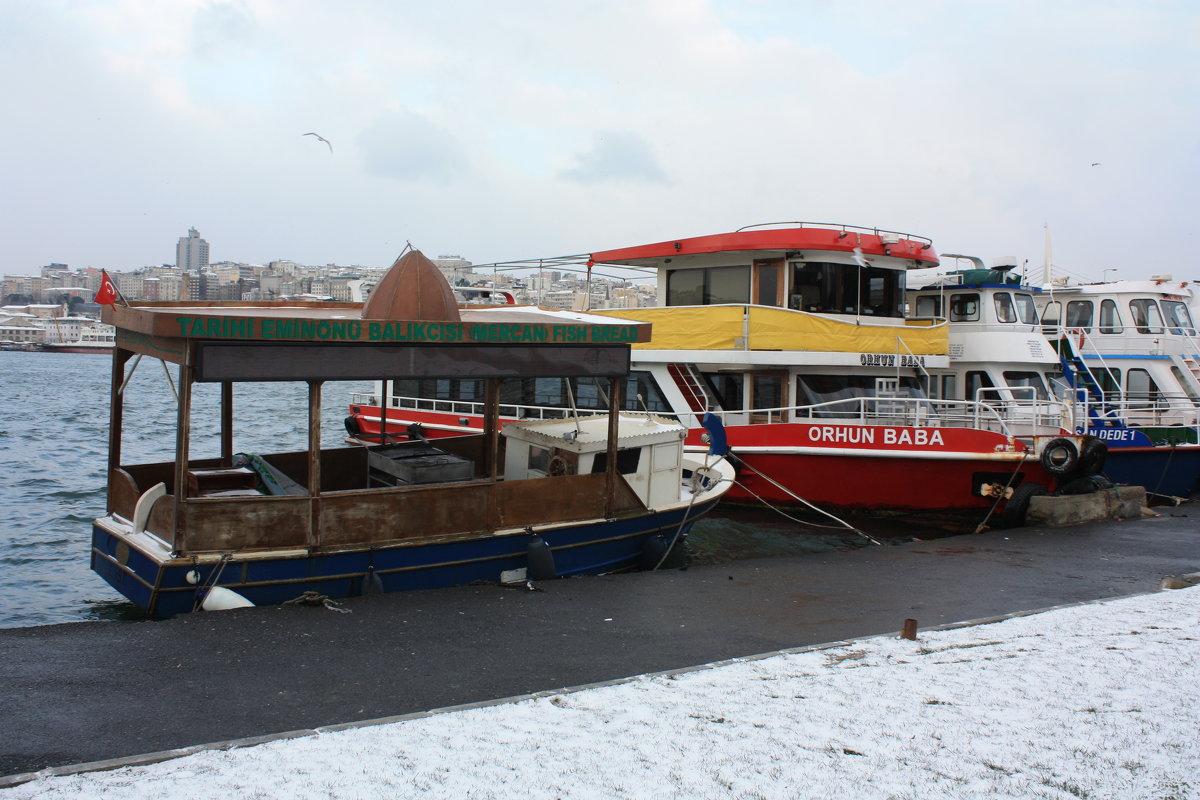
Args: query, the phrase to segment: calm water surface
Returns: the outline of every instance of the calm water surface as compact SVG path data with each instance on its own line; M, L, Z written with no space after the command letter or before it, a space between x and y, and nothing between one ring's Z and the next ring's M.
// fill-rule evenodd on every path
M0 463L5 464L0 485L0 628L89 620L142 618L139 611L89 569L91 521L104 513L111 357L92 354L0 352ZM672 556L674 565L716 563L752 557L862 547L867 542L853 533L798 525L767 510L723 508L696 524L683 552ZM289 384L238 384L235 399L235 450L248 452L274 452L306 449L306 388ZM143 358L128 384L122 461L173 461L175 404L170 380L159 361ZM218 388L201 384L194 395L192 458L218 456ZM369 391L369 383L326 383L322 400L324 445L337 446L345 436L343 422L351 391ZM911 536L900 526L851 521L878 536Z

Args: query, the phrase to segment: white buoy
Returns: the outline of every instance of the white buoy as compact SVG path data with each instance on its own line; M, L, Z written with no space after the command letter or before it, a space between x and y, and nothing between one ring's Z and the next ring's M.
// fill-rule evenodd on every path
M254 607L253 603L238 593L224 587L213 587L207 591L201 603L201 608L206 611L228 610L238 608Z

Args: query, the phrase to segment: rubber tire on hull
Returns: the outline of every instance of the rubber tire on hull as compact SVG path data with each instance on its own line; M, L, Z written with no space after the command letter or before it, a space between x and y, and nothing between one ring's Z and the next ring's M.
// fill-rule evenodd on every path
M1043 448L1040 459L1043 467L1052 474L1058 476L1067 475L1074 472L1079 462L1079 453L1074 443L1066 438L1059 437L1051 440Z
M1102 472L1106 462L1108 448L1106 442L1094 436L1087 436L1082 443L1078 467L1080 474L1086 476Z
M1015 488L1011 497L1006 501L1005 506L1001 514L1001 522L1004 528L1016 528L1024 525L1031 499L1035 496L1045 496L1049 494L1046 488L1036 483L1031 482L1020 484Z

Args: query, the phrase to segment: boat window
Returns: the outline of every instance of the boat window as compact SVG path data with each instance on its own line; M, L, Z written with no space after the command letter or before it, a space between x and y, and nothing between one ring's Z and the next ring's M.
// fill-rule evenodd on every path
M786 374L766 373L751 375L751 424L771 423L784 421L787 412L781 409L786 405Z
M977 293L969 294L955 294L951 296L950 305L950 321L975 321L979 319L979 313L980 299Z
M1089 300L1075 300L1068 302L1066 310L1066 327L1090 331L1093 321L1093 303Z
M984 371L967 371L965 378L965 384L966 398L973 401L978 400L978 390L988 388L993 388L994 384L989 375Z
M1017 320L1016 310L1010 293L1006 292L998 292L994 294L994 302L997 321L1003 323L1015 323Z
M744 374L727 372L707 372L702 375L714 392L722 409L736 411L743 409L744 388Z
M1108 369L1100 368L1091 370L1093 377L1102 393L1107 400L1114 401L1119 400L1121 393L1121 371L1118 369Z
M704 304L713 304L749 303L750 298L750 267L746 265L709 268L705 270L707 283Z
M1044 333L1053 333L1057 331L1061 317L1061 303L1057 301L1053 301L1047 303L1042 310L1042 325Z
M1129 302L1132 319L1138 333L1145 334L1163 334L1163 321L1157 303L1152 299L1134 299Z
M558 378L535 378L534 404L548 406L566 406L566 399L563 392L562 380Z
M793 261L791 267L790 308L810 312L869 315L891 317L903 317L904 295L906 279L905 271L827 262L807 262Z
M1032 387L1035 391L1032 396L1027 392L1014 393L1013 397L1018 400L1035 398L1041 400L1048 400L1048 393L1042 377L1039 373L1020 371L1004 371L1003 376L1006 384L1010 387Z
M1036 306L1033 296L1025 293L1015 293L1014 298L1018 314L1019 321L1023 324L1034 325L1038 325L1038 318Z
M750 265L667 270L667 306L726 304L750 303Z
M644 409L654 413L672 413L672 408L665 400L655 378L648 371L632 371L626 380L625 390L621 406L625 410L642 410L642 403L646 404ZM641 401L637 398L641 395Z
M1103 334L1118 334L1123 332L1122 326L1116 302L1111 299L1104 299L1101 304L1099 320L1099 331Z
M1187 306L1184 302L1163 299L1162 304L1162 309L1171 333L1179 335L1195 335L1195 329Z
M694 306L703 304L704 294L704 271L699 269L679 269L677 270L668 270L666 275L667 289L666 306Z
M638 470L642 448L623 449L618 451L617 460L617 467L619 472L624 475L635 474ZM591 471L593 474L606 472L607 466L607 452L598 452L594 457Z
M812 417L845 417L859 414L861 405L857 398L872 398L877 396L877 383L875 375L798 375L797 380L797 393L801 403L807 405L831 404L814 410ZM911 376L901 376L893 391L889 391L889 397L925 398L925 394L918 380Z
M780 285L780 280L782 276L782 258L770 264L755 263L755 273L756 288L755 303L766 306L781 306L780 297L781 292Z
M1160 398L1160 391L1148 372L1143 369L1130 369L1127 373L1127 382L1126 395L1130 408L1150 408L1156 405Z
M938 295L922 295L917 297L916 306L916 316L920 318L939 318L941 315L941 297Z
M957 388L957 375L943 375L941 381L941 398L949 400L957 398L956 392Z

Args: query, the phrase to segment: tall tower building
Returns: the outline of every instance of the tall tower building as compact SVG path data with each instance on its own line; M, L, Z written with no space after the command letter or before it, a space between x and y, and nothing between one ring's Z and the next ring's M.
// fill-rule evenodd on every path
M186 237L180 237L177 246L176 266L178 270L189 271L200 270L209 265L209 246L207 241L201 237L195 228L190 228Z

